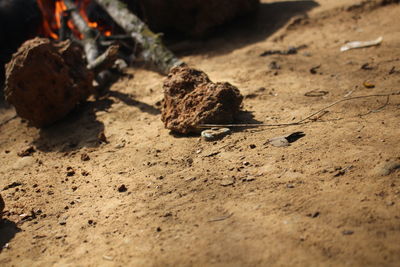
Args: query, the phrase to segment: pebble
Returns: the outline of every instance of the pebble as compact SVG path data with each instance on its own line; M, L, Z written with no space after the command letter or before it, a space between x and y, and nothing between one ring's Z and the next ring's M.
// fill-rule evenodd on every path
M345 230L341 232L343 233L341 234L346 235L351 235L355 232L351 230Z
M268 140L270 144L276 147L286 147L290 145L288 140L284 137L286 136L280 136L282 137L278 137L272 138Z
M127 191L127 187L123 184L118 187L118 192L122 193Z
M228 128L214 128L206 130L205 130L201 132L201 136L204 140L208 141L212 141L217 140L222 138L231 132L232 131Z
M224 178L220 183L221 186L229 186L234 184L235 183L235 179L233 178Z
M392 162L388 162L382 165L377 167L377 174L381 176L386 176L398 170L400 170L400 162L398 161L390 161Z

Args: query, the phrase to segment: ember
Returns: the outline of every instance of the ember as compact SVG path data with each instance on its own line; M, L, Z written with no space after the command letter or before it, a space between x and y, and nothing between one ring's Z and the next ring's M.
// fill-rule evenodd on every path
M105 36L111 36L111 27L103 22L90 20L87 11L91 5L91 0L36 0L39 7L43 15L43 19L41 27L39 31L39 35L57 40L62 39L66 39L67 37L66 31L71 31L72 35L80 40L84 37L78 28L71 17L71 11L77 11L87 24L88 27L98 30Z

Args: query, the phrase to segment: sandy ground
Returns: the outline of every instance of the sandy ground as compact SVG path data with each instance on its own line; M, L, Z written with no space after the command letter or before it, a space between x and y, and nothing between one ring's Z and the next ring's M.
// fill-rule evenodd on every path
M0 266L400 266L400 171L395 169L400 160L399 140L400 132L400 96L362 98L339 103L305 124L287 127L238 129L221 141L207 142L196 136L173 136L160 121L159 103L162 98L162 76L150 71L134 69L112 86L108 97L85 104L67 118L48 129L39 131L17 118L0 125L0 190L6 204L4 221L0 226ZM319 0L289 2L263 1L259 14L252 20L241 21L221 30L208 40L182 42L171 47L188 63L207 72L213 81L228 81L240 88L245 98L241 122L283 123L296 121L336 101L357 96L397 93L400 89L400 4L381 5L381 1ZM381 35L385 38L380 46L342 52L338 50L346 41L375 39ZM306 135L286 147L273 147L267 139L300 131ZM296 54L259 57L265 50L307 45ZM28 157L20 157L16 154L30 144L37 150ZM3 122L13 116L13 110L2 109L0 117ZM100 142L98 137L103 131L108 142ZM372 83L375 88L365 88L364 82ZM325 91L312 97L307 92Z

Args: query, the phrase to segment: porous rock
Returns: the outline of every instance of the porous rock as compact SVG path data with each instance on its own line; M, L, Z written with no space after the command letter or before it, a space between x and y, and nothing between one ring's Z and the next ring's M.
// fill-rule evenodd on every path
M162 115L162 120L166 128L179 133L186 134L191 132L196 133L201 130L196 126L203 124L228 124L233 122L235 117L239 113L243 97L238 89L234 86L228 83L213 83L204 72L184 66L173 68L164 82L164 99Z
M260 2L259 0L171 0L167 1L163 0L138 0L139 13L154 31L161 32L179 32L187 35L199 37L204 35L209 32L214 28L230 21L239 16L248 14L256 10Z
M2 214L5 206L4 199L3 201L1 194L0 196L0 221L2 218Z
M14 55L11 60L6 66L6 79L5 94L6 100L14 106L18 115L23 118L27 119L31 124L37 127L41 127L46 126L62 118L67 114L80 102L86 99L92 90L93 74L87 70L83 55L82 49L77 45L69 41L58 43L54 43L47 39L41 38L35 38L24 43Z

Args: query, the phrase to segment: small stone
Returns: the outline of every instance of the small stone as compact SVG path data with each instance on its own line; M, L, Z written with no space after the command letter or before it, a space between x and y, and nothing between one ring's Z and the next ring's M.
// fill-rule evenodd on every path
M249 145L250 149L252 149L256 148L256 145L255 144L251 144Z
M225 186L224 187L233 185L235 183L235 179L233 178L224 178L220 183L221 186Z
M106 137L104 132L103 131L98 134L98 139L100 143L108 143L108 141Z
M23 157L30 156L36 151L34 147L33 146L30 146L26 147L22 149L16 154L20 157Z
M283 136L279 137L272 138L268 140L270 144L276 147L286 147L290 145L288 140Z
M156 230L157 232L161 232L162 231L161 227L157 227Z
M122 193L127 191L127 187L123 184L118 187L118 192Z
M206 141L213 141L221 139L225 136L229 134L231 132L229 128L213 128L211 129L202 131L201 134L202 138Z
M244 182L250 182L256 180L256 178L252 177L246 177L241 179L243 183Z
M120 143L116 145L115 146L116 149L120 149L125 147L125 143Z
M381 176L385 176L389 175L394 172L400 170L400 162L398 161L390 161L392 162L388 162L382 165L377 167L377 174Z
M89 155L86 153L82 153L81 156L81 160L84 161L89 161L90 159Z
M319 216L320 215L320 211L319 213L318 211L313 213L307 214L308 217L315 218Z
M287 184L286 187L289 188L294 188L296 187L292 184Z
M74 176L75 175L75 171L71 168L69 166L70 169L67 168L67 173L65 174L69 177Z
M351 235L355 232L351 230L345 230L341 232L343 233L341 234L346 235Z

